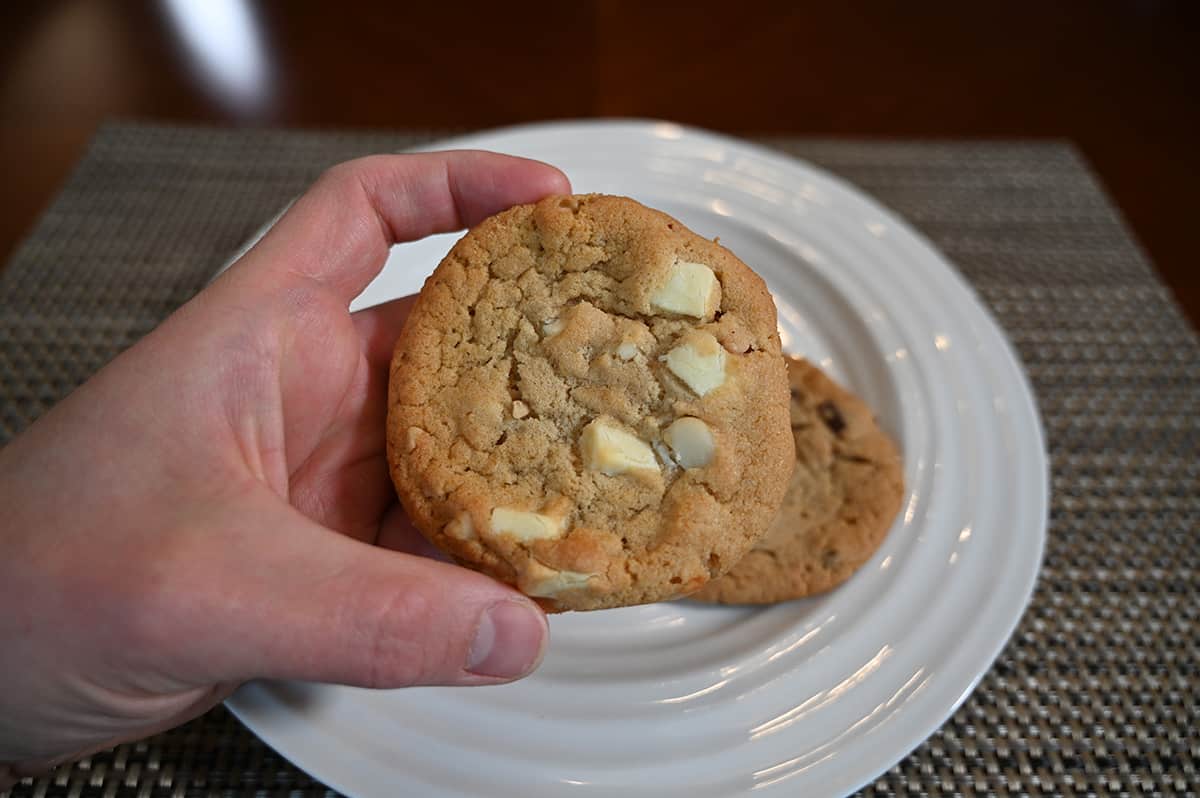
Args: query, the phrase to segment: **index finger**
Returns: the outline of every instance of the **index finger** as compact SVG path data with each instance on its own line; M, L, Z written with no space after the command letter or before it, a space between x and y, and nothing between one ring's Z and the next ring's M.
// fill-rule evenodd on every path
M537 161L483 151L450 151L418 154L369 156L332 167L293 204L258 244L234 267L243 274L277 287L298 281L315 282L335 294L347 304L360 293L383 267L390 245L467 227L513 205L532 202L550 194L570 192L570 184L561 170Z

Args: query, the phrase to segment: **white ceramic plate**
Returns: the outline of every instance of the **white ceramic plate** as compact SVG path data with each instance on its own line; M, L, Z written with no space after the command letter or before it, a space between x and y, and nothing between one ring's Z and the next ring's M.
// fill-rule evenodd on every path
M1014 629L1032 590L1046 533L1047 477L1042 434L1028 383L1001 332L956 271L906 223L849 185L804 163L740 141L670 124L634 122L581 122L508 129L439 143L439 148L483 148L538 158L563 167L578 192L624 193L675 216L700 234L719 239L764 277L777 300L785 350L806 355L862 395L901 444L908 490L902 512L878 554L844 586L825 596L762 609L712 607L682 602L553 617L551 648L539 672L518 684L483 688L423 688L386 692L290 683L253 683L229 700L230 709L264 740L313 776L356 798L397 796L534 796L572 794L702 798L744 793L821 795L843 793L869 782L922 742L969 694ZM456 236L442 236L394 248L381 275L354 304L361 307L417 291Z

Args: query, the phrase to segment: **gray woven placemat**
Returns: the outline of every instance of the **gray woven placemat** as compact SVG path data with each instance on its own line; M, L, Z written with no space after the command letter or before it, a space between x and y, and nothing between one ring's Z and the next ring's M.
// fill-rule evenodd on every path
M905 216L932 239L968 277L1013 340L1031 375L1044 419L1052 466L1053 508L1044 565L1031 608L996 664L954 716L922 746L865 790L866 794L1033 793L1194 793L1200 784L1200 578L1200 344L1085 166L1070 146L1052 143L899 143L788 140L769 143L844 176ZM201 288L224 259L328 165L364 153L395 150L424 140L413 135L252 132L120 124L103 127L68 183L0 277L0 440L4 442ZM219 708L177 730L62 768L50 777L18 784L11 796L310 796L335 794L279 757Z

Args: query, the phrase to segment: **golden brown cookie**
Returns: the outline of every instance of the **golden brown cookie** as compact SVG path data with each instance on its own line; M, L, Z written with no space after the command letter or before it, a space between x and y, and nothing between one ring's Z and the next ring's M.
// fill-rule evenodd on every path
M708 584L691 599L729 604L767 604L812 595L838 586L872 556L882 542L901 505L904 491L902 465L895 445L877 425L869 408L857 397L825 376L819 369L801 358L787 358L791 397L791 419L797 462L784 502L767 535L723 577Z
M485 220L457 243L425 284L397 343L391 370L387 436L390 469L404 508L426 537L457 560L540 598L548 609L594 609L650 602L690 593L727 570L764 534L782 499L794 460L788 420L788 389L773 302L762 280L730 252L665 215L624 197L589 195L547 198L534 205L518 206Z

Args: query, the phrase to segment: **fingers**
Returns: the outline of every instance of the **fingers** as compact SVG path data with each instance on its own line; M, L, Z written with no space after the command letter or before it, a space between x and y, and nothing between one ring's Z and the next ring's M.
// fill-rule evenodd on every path
M387 369L391 359L394 345L402 327L416 300L416 295L410 295L352 314L357 327L367 361L375 368Z
M452 561L424 537L411 522L399 503L394 503L384 515L375 541L376 545L390 550L438 560L448 563Z
M513 205L531 202L549 194L570 192L569 182L560 171L540 162L481 151L452 151L422 154L374 156L344 163L330 169L295 203L238 267L241 271L252 270L275 285L298 277L313 280L333 291L346 303L361 292L382 267L390 244L422 238L432 233L458 230Z
M481 574L445 563L364 544L326 530L293 511L275 545L257 547L256 556L244 566L247 573L223 575L226 587L216 614L209 612L203 622L224 642L222 672L207 674L213 679L286 678L388 688L415 685L452 685L497 683L521 677L535 668L542 658L548 632L544 614L527 597Z
M100 742L93 741L67 754L60 754L48 759L26 761L14 763L0 763L0 795L5 795L4 791L14 786L18 780L28 777L36 778L48 774L52 769L69 762L73 762L123 743L143 739L178 726L201 715L230 696L238 685L230 683L207 686L194 691L194 700L186 704L178 711L164 718L131 728L115 736L104 739Z

